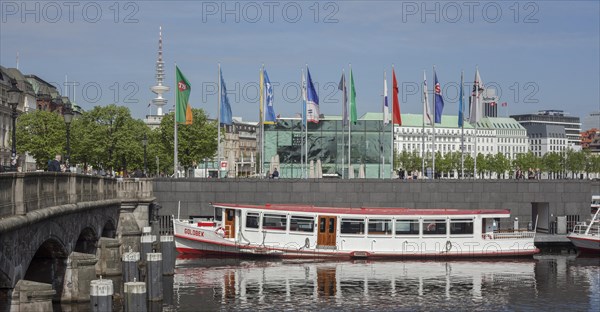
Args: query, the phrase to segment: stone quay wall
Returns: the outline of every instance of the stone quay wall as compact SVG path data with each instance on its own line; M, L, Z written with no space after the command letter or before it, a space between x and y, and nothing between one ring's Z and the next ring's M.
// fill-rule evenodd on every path
M416 180L405 180L355 179L351 180L317 179L302 180L292 179L267 180L251 179L155 179L153 189L155 198L162 208L158 214L177 216L179 201L181 218L193 216L212 216L209 203L263 204L270 203L301 204L319 206L346 207L387 207L432 208L487 209L511 209L511 216L526 222L532 221L532 208L540 203L543 207L548 207L548 213L553 216L578 215L581 221L589 218L591 194L600 194L600 182L585 180Z

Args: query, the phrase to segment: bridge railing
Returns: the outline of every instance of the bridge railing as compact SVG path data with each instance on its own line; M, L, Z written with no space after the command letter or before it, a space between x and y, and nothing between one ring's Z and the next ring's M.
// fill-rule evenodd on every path
M132 179L118 179L116 184L118 197L122 199L132 199L149 198L153 196L153 179L143 178L136 178Z
M93 201L118 198L116 179L70 173L38 172L30 173L8 173L0 174L0 218L15 215L23 215L29 212L49 207L88 201Z

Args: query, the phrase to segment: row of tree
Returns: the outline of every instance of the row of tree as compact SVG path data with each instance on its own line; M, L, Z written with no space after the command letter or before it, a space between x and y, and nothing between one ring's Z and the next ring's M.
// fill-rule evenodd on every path
M545 172L550 178L569 177L574 178L583 173L587 176L592 173L600 173L600 156L593 154L586 150L576 151L570 149L563 153L551 152L539 157L532 152L517 154L515 159L511 160L502 153L484 155L480 153L477 156L477 171L479 176L491 176L494 172L498 178L510 175L514 177L514 173L518 170L526 172L530 169ZM439 152L436 152L435 164L436 172L443 174L457 171L460 175L461 167L461 152L451 152L443 155ZM415 171L421 171L423 158L417 150L411 152L405 151L395 155L395 163L397 168L410 172ZM465 154L464 161L465 176L472 176L475 164L474 158L470 154ZM425 158L425 168L432 168L432 154L428 152Z
M97 106L74 119L71 124L70 157L71 164L79 164L86 168L90 167L112 171L144 169L144 153L143 138L147 137L147 167L149 172L173 173L174 121L173 114L164 115L159 128L152 130L141 120L132 118L129 108L112 104L105 106ZM600 157L585 150L576 152L570 149L564 153L547 153L541 158L531 152L517 155L515 160L510 160L503 153L494 154L477 154L477 171L480 176L490 176L494 172L498 178L509 174L513 176L518 168L526 172L529 168L538 169L552 177L566 177L568 173L572 178L581 173L600 173ZM35 158L39 168L47 169L48 160L53 159L56 154L66 155L66 125L59 114L38 110L19 115L17 123L17 152L21 154L27 152ZM180 125L178 129L179 163L186 168L199 164L206 158L213 158L217 149L217 128L216 121L210 120L202 109L192 109L194 121L192 125ZM440 173L461 172L461 155L458 151L443 154L436 152L436 171ZM405 151L395 155L396 168L408 171L420 171L422 166L422 158L416 150L411 152ZM471 155L465 155L464 160L465 175L472 175L475 161ZM432 167L431 154L426 154L425 167Z
M113 104L105 106L97 106L73 119L70 129L70 163L89 168L120 171L121 170L144 169L144 150L143 139L147 137L147 167L149 172L173 173L174 114L165 115L157 129L152 130L141 120L132 118L129 108ZM17 153L27 152L35 158L38 168L47 169L48 159L53 159L56 154L66 156L66 125L59 114L38 110L19 115L17 122ZM193 125L180 125L178 129L179 163L185 167L190 167L206 158L212 158L217 148L217 126L215 121L210 121L203 109L193 109Z

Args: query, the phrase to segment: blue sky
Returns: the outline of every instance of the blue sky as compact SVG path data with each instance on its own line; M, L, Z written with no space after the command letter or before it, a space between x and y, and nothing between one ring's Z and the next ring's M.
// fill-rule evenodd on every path
M147 105L155 95L148 89L155 83L154 68L157 55L158 27L163 25L166 84L173 88L175 61L192 85L190 104L206 110L212 118L216 116L218 96L209 90L216 85L219 61L229 90L233 114L248 120L258 120L257 85L260 67L263 62L275 87L275 112L284 116L291 116L300 111L298 88L302 68L308 63L314 81L318 83L322 114L341 114L340 94L336 89L343 68L348 72L351 63L356 83L358 113L380 111L384 69L391 81L391 67L394 63L401 90L401 111L406 114L422 112L420 92L411 89L420 86L424 69L430 82L434 64L445 95L444 114L457 115L456 85L460 82L460 71L464 70L466 82L472 82L477 64L484 84L495 86L508 106L500 109L500 116L532 112L542 109L562 109L580 118L600 109L600 5L598 1L476 2L361 1L315 2L311 1L259 2L237 1L207 1L76 2L72 4L61 2L3 1L0 5L0 65L14 68L18 51L21 71L64 86L65 76L79 84L75 92L76 102L85 109L114 102L129 107L134 117L142 118L149 112ZM171 107L175 101L173 91L166 94Z

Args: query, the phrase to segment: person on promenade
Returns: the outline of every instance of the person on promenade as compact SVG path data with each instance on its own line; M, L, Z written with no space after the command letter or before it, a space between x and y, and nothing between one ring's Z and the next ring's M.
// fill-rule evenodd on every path
M274 168L274 170L272 174L272 178L274 179L278 179L279 177L279 173L277 169L278 168Z
M48 171L53 172L60 172L61 170L61 166L60 162L61 160L61 156L57 154L55 157L55 159L49 161L48 164Z

